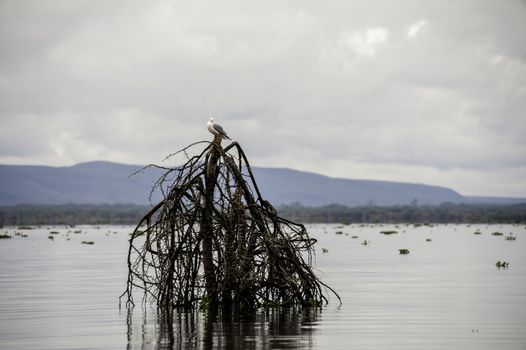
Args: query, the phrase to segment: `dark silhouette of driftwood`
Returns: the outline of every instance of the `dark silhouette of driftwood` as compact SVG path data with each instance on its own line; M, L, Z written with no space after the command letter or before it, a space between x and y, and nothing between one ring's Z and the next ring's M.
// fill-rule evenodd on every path
M317 306L327 302L327 290L335 292L318 278L312 270L311 260L316 240L309 237L304 226L279 217L271 204L262 198L246 156L239 144L234 142L223 148L219 137L212 142L197 142L174 154L184 158L184 164L173 168L165 168L149 165L165 171L152 190L160 189L164 198L149 211L138 224L129 241L127 287L121 298L125 297L128 304L134 305L133 291L138 290L143 291L144 301L151 299L161 308L193 308L197 306L223 311L252 309L260 306L311 305ZM200 150L191 155L196 148Z

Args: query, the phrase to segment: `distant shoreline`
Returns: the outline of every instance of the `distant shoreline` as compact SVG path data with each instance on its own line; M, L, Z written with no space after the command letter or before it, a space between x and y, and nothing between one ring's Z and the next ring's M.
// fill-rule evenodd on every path
M276 207L280 216L293 221L304 223L441 223L483 223L487 224L500 223L522 224L526 223L526 203L514 204L451 204L448 203L436 206L368 206L352 207L336 204L313 207L296 204L284 205ZM28 205L0 206L0 226L45 225L104 225L108 224L125 225L137 224L144 214L149 210L150 206L130 204L61 204L59 205Z

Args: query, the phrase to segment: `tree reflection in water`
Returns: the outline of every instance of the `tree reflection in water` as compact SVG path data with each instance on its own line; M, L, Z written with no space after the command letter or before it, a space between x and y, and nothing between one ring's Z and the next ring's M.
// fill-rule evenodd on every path
M312 334L315 330L321 316L321 308L275 308L259 310L249 316L233 316L226 318L198 312L189 313L173 312L158 312L154 309L142 309L137 307L128 309L127 324L128 349L193 349L197 350L226 349L309 349L313 348Z

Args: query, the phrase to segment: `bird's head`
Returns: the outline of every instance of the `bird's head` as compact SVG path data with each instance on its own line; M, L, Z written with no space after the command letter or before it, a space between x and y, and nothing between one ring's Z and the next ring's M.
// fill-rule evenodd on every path
M214 122L214 118L212 117L210 117L209 120L210 122Z

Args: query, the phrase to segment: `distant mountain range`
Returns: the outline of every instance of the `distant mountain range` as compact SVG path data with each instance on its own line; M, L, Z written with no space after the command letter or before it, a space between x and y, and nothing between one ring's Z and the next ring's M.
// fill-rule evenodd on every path
M6 206L20 204L62 204L66 203L89 204L113 204L118 203L147 204L151 187L160 174L157 170L150 169L133 176L129 176L143 166L131 165L99 161L83 163L69 167L29 166L0 165L0 205ZM313 173L281 168L266 168L254 167L253 170L263 197L276 206L284 204L297 203L308 206L317 206L331 204L341 204L349 206L374 205L382 206L415 204L422 205L437 205L445 202L456 203L476 203L509 204L526 202L526 198L466 197L448 188L428 185L385 181L359 180L333 178Z

